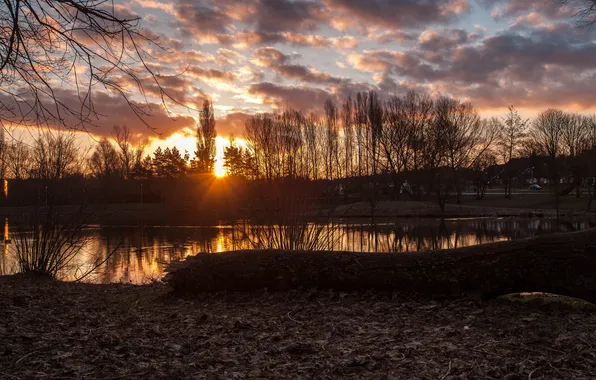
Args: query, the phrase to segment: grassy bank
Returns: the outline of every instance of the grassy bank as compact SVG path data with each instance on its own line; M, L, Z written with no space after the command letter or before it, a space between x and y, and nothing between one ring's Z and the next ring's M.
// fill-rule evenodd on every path
M514 200L509 200L497 198L489 198L483 201L471 200L463 204L447 204L443 214L437 204L430 202L402 201L386 201L380 202L375 206L374 215L378 217L405 217L437 218L442 216L450 218L495 217L556 217L556 209L548 203L540 202L541 197L537 199L531 198L526 199L522 198ZM371 217L371 208L369 202L359 202L351 204L338 206L334 211L334 215L346 218ZM559 213L562 217L585 216L595 215L594 211L587 211L585 203L580 207L579 203L575 202L570 205L562 206Z
M526 192L513 195L513 199L505 199L502 194L489 193L483 200L478 200L473 196L467 195L462 198L462 204L447 204L443 214L435 202L397 201L383 201L378 203L374 213L378 217L457 217L551 217L556 215L553 195L548 193L538 193ZM123 204L88 205L85 209L93 214L90 222L107 225L137 225L141 223L148 225L213 225L222 220L232 221L253 216L248 209L237 208L232 214L213 208L205 210L195 203L178 204L158 203L122 203ZM347 218L368 218L371 214L369 202L361 202L339 205L321 212L325 217L332 216ZM593 211L587 211L588 197L578 199L571 195L561 198L560 212L561 216L579 216L594 215ZM0 207L0 218L8 218L12 221L27 221L27 215L34 211L34 207ZM76 206L60 206L59 210L64 213L75 212L80 208ZM316 210L312 212L314 218L321 213ZM268 215L257 214L266 220Z
M152 379L175 378L204 379L526 379L588 379L596 377L596 314L588 311L497 300L479 307L467 300L447 301L418 300L375 294L340 294L299 292L269 295L214 295L191 299L172 298L167 287L159 284L144 286L72 284L5 276L0 283L0 379L38 378L89 379Z

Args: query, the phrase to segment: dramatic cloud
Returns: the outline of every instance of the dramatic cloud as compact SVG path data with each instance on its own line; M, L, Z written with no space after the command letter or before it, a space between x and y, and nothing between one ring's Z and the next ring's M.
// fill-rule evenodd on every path
M473 101L481 110L493 111L503 109L512 104L530 111L552 106L596 112L593 89L596 84L596 29L581 27L574 16L581 1L572 1L562 7L545 0L189 0L134 0L130 4L117 0L115 8L120 15L141 17L146 35L163 46L148 46L146 67L152 70L157 82L140 67L132 68L139 78L117 78L133 105L140 107L147 102L154 116L147 120L166 136L193 126L196 110L204 99L213 99L220 133L240 135L247 114L288 107L320 113L325 100L330 99L340 102L358 92L376 90L383 100L392 94L402 94L412 89L431 94L446 94ZM113 94L98 93L96 104L100 116L98 134L111 130L113 124L128 124L140 133L150 131L126 108L127 102ZM69 90L70 83L64 82L64 99L76 105L78 100ZM161 106L165 103L177 115L175 123Z
M291 64L292 57L284 54L278 50L273 48L259 48L254 53L254 63L259 66L267 68L287 78L293 79L308 83L324 85L338 85L350 81L341 78L335 77L323 72L301 65L295 64Z
M260 98L263 104L270 105L278 109L289 108L306 111L319 111L325 101L333 97L330 93L325 90L305 87L289 86L282 86L271 83L265 82L256 84L250 86L248 93L253 96Z
M166 109L159 103L136 101L98 91L94 92L91 101L92 111L84 108L90 103L81 103L81 99L89 100L82 94L78 94L70 89L61 89L53 92L60 106L54 106L52 100L41 98L41 103L45 108L45 112L37 110L37 114L46 120L46 126L52 129L64 130L65 127L87 132L98 137L110 137L115 125L127 126L133 135L143 135L153 137L166 138L180 130L194 126L196 122L192 116L184 114L178 114ZM33 109L29 105L35 104L29 96L23 96L18 106L24 113L28 113ZM1 93L0 102L8 106L17 106L14 99ZM30 118L24 120L15 116L12 120L24 126ZM83 111L78 115L73 115L63 104L76 111Z
M225 136L229 136L242 137L246 120L252 115L246 112L236 111L227 114L223 117L216 120L216 126L218 134Z
M323 0L331 14L335 15L331 21L331 25L341 30L351 29L353 25L357 25L361 30L381 30L385 29L396 30L407 28L423 27L432 24L445 24L453 21L469 10L468 0L449 0L439 1L417 0L390 1L382 0Z

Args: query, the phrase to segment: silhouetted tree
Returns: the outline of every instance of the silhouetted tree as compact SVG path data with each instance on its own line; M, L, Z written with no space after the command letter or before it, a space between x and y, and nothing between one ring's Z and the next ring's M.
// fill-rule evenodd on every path
M521 142L526 136L527 128L529 120L521 117L515 107L511 106L509 108L509 112L503 120L500 130L498 145L500 147L505 165L504 173L505 181L505 198L511 198L512 182L514 175L512 164L512 159L518 156L521 146Z
M214 168L216 149L216 139L215 120L212 103L206 99L203 104L199 121L199 125L197 128L197 136L195 158L193 165L193 169L200 173L212 173Z
M229 146L224 149L224 165L229 175L236 176L244 176L245 172L244 157L244 150L239 146L232 140Z
M339 139L338 116L337 108L335 104L332 100L329 99L325 101L324 108L324 118L326 134L325 145L325 166L326 178L333 179L336 175L336 173L339 169L339 159L338 155L339 151Z
M24 179L29 178L32 168L32 158L33 160L31 149L28 145L21 141L17 140L13 140L7 144L7 157L6 161L7 165L7 169L12 177L16 179Z
M128 179L132 177L133 175L134 168L140 164L143 159L145 149L147 141L143 140L139 141L135 144L133 137L129 128L125 126L114 126L114 138L119 149L118 153L119 163L123 177Z
M159 146L154 153L154 157L152 161L153 172L156 177L161 178L168 178L170 179L179 178L186 174L188 168L187 163L189 158L187 152L183 157L179 150L175 147L171 149L167 147L164 151Z
M534 121L531 131L531 137L540 153L549 157L549 171L551 182L554 186L556 208L557 212L557 220L559 215L559 189L560 175L557 163L557 160L562 153L562 139L563 131L569 121L569 116L562 111L557 109L549 109L540 113Z
M121 177L123 173L122 172L118 153L110 141L104 137L96 146L89 160L88 167L94 177L99 178Z
M576 197L580 199L581 193L581 185L583 178L583 174L580 159L583 152L587 149L588 145L589 124L590 120L586 116L575 114L567 114L567 122L562 124L561 138L563 152L568 156L568 161L571 172L573 176L573 184L576 189Z
M33 161L31 171L31 177L39 179L50 179L54 180L64 178L80 172L81 166L81 159L78 148L75 143L75 137L74 133L62 131L46 131L39 134L34 143L32 155Z

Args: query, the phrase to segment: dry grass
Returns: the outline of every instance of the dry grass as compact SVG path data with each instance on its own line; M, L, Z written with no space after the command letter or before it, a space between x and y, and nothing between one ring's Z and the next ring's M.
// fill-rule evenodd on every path
M9 277L0 280L0 379L63 378L68 379L369 379L594 379L596 375L596 314L582 310L495 301L480 307L469 301L442 302L372 294L290 293L270 295L214 295L196 299L175 299L167 296L168 288L159 284L147 286L74 284Z

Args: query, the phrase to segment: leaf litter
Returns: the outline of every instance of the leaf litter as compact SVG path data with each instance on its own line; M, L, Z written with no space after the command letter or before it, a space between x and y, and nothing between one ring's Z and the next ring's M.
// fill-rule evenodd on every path
M466 299L454 300L416 299L401 295L370 293L351 294L308 291L281 293L200 295L193 298L174 298L165 284L137 286L121 284L97 285L35 280L16 276L0 278L0 379L353 379L596 379L596 314L590 310L496 300L480 305Z

